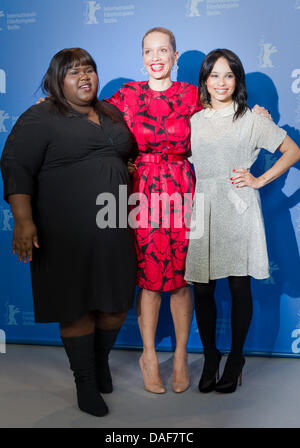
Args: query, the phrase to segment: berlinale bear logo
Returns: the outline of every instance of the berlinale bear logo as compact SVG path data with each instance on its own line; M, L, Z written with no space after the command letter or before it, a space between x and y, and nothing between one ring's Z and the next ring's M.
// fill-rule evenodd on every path
M187 11L186 16L189 17L197 17L201 16L199 9L199 3L203 3L205 1L203 0L189 0L189 1L186 5Z
M274 45L270 44L272 43L267 43L262 40L260 42L261 50L259 58L260 60L260 68L266 68L268 67L273 68L274 66L271 59L271 55L279 51L277 49Z
M7 130L4 124L4 121L9 118L9 114L4 111L5 110L0 110L0 132L7 132Z
M93 1L88 1L86 2L85 19L85 24L91 25L92 24L97 24L99 23L96 17L96 11L100 10L101 8L100 4L95 1L91 0Z

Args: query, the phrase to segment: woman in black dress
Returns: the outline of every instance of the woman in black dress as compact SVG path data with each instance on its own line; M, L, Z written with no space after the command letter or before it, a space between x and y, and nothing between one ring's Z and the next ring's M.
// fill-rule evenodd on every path
M61 337L75 377L78 403L81 410L100 417L108 413L108 409L99 392L107 393L112 391L112 383L108 363L108 356L129 309L133 306L136 274L136 259L132 229L124 224L124 216L110 217L105 228L104 214L107 195L115 200L115 207L108 212L119 211L119 186L129 194L129 177L126 164L132 145L131 136L116 107L97 100L98 76L95 62L87 52L78 48L62 50L53 57L42 84L50 99L27 110L18 120L7 140L1 160L1 166L4 183L4 197L10 204L14 218L13 250L23 262L31 261L31 274L36 322L59 322ZM128 205L121 203L121 209L126 212Z

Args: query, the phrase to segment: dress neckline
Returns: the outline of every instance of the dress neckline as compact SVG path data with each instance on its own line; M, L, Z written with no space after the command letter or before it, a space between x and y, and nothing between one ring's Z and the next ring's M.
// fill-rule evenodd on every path
M205 108L203 113L205 118L210 118L215 117L213 118L222 117L226 117L232 115L236 112L237 108L237 104L233 101L230 105L222 109L214 109L210 107L207 107Z
M152 97L158 97L162 95L167 96L171 95L175 92L177 91L179 83L175 81L172 81L172 85L165 90L161 91L157 91L150 88L148 80L144 82L146 83L142 86L144 90L151 94Z

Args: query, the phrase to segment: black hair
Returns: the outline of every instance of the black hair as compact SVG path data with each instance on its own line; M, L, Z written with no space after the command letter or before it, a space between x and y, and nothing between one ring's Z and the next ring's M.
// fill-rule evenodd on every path
M234 93L233 94L233 100L238 105L234 115L234 120L243 116L248 109L250 109L246 102L248 97L246 89L244 68L241 61L237 55L228 49L217 49L210 52L205 58L201 66L199 76L199 98L204 107L210 106L210 96L206 86L206 82L217 60L222 57L226 59L234 75L236 84Z
M64 115L68 115L73 111L65 98L63 92L63 83L68 70L71 68L81 66L91 66L97 75L97 67L95 62L91 55L85 50L81 48L66 48L55 54L50 62L48 69L42 80L41 87L42 91L48 96L48 100L52 102L54 109ZM103 101L99 101L96 95L91 104L95 110L101 112L109 117L114 121L120 121L120 114Z

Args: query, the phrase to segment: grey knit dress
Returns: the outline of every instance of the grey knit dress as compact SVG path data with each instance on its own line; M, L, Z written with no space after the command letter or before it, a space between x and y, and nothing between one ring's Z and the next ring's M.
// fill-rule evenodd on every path
M191 119L191 139L192 159L196 174L196 187L194 199L191 229L186 264L185 279L189 282L207 283L211 279L224 278L230 276L251 276L258 279L269 278L269 268L264 225L258 191L250 187L237 188L229 179L234 175L233 169L244 168L249 170L257 158L261 147L273 153L286 137L286 132L270 120L249 110L239 120L233 121L235 106L233 102L229 107L221 110L205 109L195 114Z

